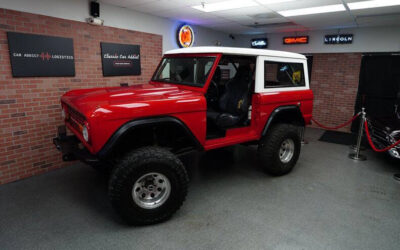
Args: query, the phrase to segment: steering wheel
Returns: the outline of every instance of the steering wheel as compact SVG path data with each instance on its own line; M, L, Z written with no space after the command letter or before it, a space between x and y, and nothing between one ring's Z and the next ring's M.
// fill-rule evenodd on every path
M207 101L209 106L213 106L214 108L217 104L219 99L219 91L218 84L213 80L212 79L208 89L207 94Z

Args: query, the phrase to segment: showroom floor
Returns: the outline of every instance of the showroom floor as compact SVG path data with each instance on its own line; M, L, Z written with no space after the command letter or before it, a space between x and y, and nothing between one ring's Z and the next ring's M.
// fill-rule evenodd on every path
M25 180L0 186L0 249L188 249L400 249L400 183L393 180L393 172L400 172L395 162L387 161L385 157L367 151L368 162L355 162L347 158L348 146L318 142L322 130L308 129L306 137L311 143L304 146L297 166L291 174L278 178L271 177L261 172L254 164L255 149L248 147L239 146L190 157L184 162L191 162L188 167L191 178L189 194L184 205L172 219L159 225L143 227L131 227L124 225L114 213L107 200L106 180L89 167L79 164Z

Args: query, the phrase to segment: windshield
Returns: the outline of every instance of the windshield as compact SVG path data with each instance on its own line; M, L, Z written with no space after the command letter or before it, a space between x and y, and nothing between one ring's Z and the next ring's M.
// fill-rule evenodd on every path
M152 80L155 81L164 82L187 85L201 87L204 85L214 63L216 57L172 57L170 58L163 58L163 59Z

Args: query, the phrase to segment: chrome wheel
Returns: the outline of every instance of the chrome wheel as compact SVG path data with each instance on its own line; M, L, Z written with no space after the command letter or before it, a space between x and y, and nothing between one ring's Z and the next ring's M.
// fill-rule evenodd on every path
M389 153L393 158L400 159L400 150L396 148L393 148L388 151Z
M160 173L152 172L153 173L148 173L140 177L135 183L132 190L132 196L135 203L142 208L147 209L153 209L163 205L168 198L170 194L171 190L171 186L170 182L166 176Z
M290 161L293 157L295 150L295 145L293 140L288 138L282 142L279 152L279 155L281 162L286 163L290 162Z

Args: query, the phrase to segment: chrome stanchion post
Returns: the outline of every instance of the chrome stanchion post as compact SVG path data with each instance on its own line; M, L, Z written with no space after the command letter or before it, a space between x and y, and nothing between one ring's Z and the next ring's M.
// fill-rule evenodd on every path
M359 150L363 151L366 150L366 147L362 145L358 146L358 139L356 143L356 144L351 145L350 148L351 150L356 151L357 151L358 147L359 149ZM362 116L360 119L362 120ZM362 109L365 110L365 108ZM360 112L361 114L363 113L361 112ZM364 126L364 123L363 124ZM359 134L360 136L360 133Z
M351 145L350 148L351 150L356 151L357 149L357 144L353 144L355 145ZM361 152L362 151L366 150L366 147L362 145L360 147Z
M354 160L361 161L365 161L366 159L366 157L365 156L360 154L360 151L362 138L364 127L364 123L366 120L366 115L365 108L362 108L360 123L358 138L357 142L357 146L355 150L357 152L349 154L349 158Z

